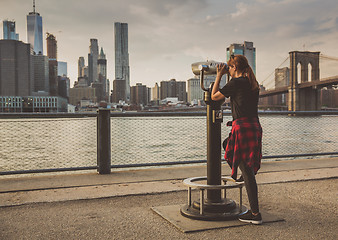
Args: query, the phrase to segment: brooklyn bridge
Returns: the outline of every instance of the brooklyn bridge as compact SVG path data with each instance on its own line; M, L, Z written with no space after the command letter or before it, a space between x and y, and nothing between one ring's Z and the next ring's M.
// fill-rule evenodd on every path
M320 99L321 89L325 88L332 89L338 84L338 58L324 55L319 52L299 51L292 51L287 58L283 61L282 65L289 62L289 67L279 67L275 69L275 74L274 78L269 78L263 79L260 94L260 104L267 106L283 107L290 111L313 111L320 110L322 105ZM273 85L271 87L265 87Z

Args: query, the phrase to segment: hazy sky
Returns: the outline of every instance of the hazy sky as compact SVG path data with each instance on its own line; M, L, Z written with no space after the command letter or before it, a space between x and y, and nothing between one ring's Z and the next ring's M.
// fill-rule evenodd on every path
M298 50L319 51L326 55L338 57L338 4L337 0L222 0L65 0L36 0L36 10L43 17L43 32L50 32L56 36L58 43L58 60L68 62L68 74L72 83L77 79L77 61L80 56L84 56L88 65L87 55L89 51L90 38L98 38L99 47L103 47L107 57L107 74L112 83L115 75L114 64L114 22L123 22L128 23L129 31L129 46L131 85L141 82L149 87L153 87L155 83L173 78L182 81L193 77L191 69L191 63L208 59L224 61L226 57L225 50L231 43L242 43L246 41L253 41L256 48L256 68L257 78L260 82L273 72L288 56L288 52ZM27 42L26 25L26 15L33 9L31 0L0 0L0 21L7 19L16 21L16 29L21 41ZM44 39L44 53L46 56L46 44Z

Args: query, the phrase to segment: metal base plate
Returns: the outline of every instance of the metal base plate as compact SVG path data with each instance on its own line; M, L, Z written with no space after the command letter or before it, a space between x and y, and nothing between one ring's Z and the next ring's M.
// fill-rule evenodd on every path
M238 218L239 215L246 213L248 209L244 206L242 204L242 210L240 210L238 205L230 211L218 212L207 212L205 211L203 215L200 214L200 210L188 205L182 205L180 209L182 216L187 217L193 219L209 221L219 221L232 220Z
M185 233L192 232L215 229L235 227L248 225L249 223L240 222L236 219L227 221L201 221L192 219L185 217L180 213L180 209L183 205L170 205L168 206L162 206L152 207L151 209L160 216L162 217L174 226L181 231ZM263 224L266 224L275 222L284 221L283 219L262 210L261 212L263 220Z

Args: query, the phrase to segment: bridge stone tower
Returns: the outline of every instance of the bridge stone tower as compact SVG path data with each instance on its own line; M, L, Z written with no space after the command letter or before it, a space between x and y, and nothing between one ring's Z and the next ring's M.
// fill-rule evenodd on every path
M319 58L320 52L307 52L293 51L289 52L290 58L290 83L288 91L289 95L288 102L288 111L311 111L320 110L320 94L319 89L308 87L304 87L300 88L299 83L309 82L310 77L312 81L320 81L319 66ZM301 73L298 73L298 66L300 64L300 69ZM309 76L309 68L311 68L311 76Z

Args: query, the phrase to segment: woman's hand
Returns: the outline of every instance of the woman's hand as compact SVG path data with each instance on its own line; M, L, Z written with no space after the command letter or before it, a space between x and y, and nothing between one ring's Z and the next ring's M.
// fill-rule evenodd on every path
M228 69L226 64L224 63L220 63L222 64L218 64L217 67L217 75L222 76L227 73L228 73Z
M224 100L225 98L225 97L219 90L219 86L222 76L228 72L227 69L227 65L223 63L217 65L217 73L214 85L213 86L211 94L211 98L213 101L217 101Z

